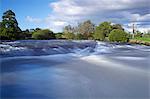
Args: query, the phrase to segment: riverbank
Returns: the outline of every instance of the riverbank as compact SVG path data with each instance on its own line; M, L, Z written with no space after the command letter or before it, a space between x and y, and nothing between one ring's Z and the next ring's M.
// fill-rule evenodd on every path
M129 40L129 43L134 44L138 44L143 45L150 46L150 41L146 41L138 39L133 39Z

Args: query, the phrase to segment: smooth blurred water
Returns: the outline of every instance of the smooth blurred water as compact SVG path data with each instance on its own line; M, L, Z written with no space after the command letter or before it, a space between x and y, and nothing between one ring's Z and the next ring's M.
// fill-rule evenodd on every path
M40 41L36 40L22 40L24 41L6 42L1 42L0 47L1 77L0 82L1 80L1 98L4 99L67 99L84 99L94 99L98 98L105 99L148 99L150 96L150 47L141 45L119 44L110 43L106 42L86 41L77 41L55 40L44 40Z
M0 55L3 57L26 56L35 56L46 55L61 54L74 53L74 52L82 50L87 49L91 52L92 52L96 44L96 42L92 41L74 41L58 40L44 40L40 41L36 40L21 40L23 41L7 42L2 42L0 45L1 50L0 51Z

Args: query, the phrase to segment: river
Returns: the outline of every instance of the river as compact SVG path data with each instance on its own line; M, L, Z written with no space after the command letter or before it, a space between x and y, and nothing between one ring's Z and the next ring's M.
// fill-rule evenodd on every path
M54 40L20 40L22 41L6 42L1 42L0 47L0 52L1 60L0 58L1 74L0 78L1 98L4 99L149 99L150 97L150 47L142 45L120 44L116 44L112 43L95 41L76 41Z

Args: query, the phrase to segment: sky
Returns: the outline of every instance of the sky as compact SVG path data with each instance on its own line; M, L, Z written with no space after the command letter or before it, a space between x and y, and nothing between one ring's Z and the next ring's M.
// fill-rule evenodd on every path
M69 24L74 26L81 22L88 20L91 20L95 25L99 25L101 22L105 21L109 21L113 23L118 23L122 25L126 30L127 31L131 32L132 30L132 24L134 23L137 30L141 31L145 31L150 30L150 0L0 0L0 16L2 16L5 11L9 9L11 9L16 14L16 18L19 24L19 26L22 30L35 28L37 27L45 29L47 28L52 30L55 32L61 32L64 26L69 25Z

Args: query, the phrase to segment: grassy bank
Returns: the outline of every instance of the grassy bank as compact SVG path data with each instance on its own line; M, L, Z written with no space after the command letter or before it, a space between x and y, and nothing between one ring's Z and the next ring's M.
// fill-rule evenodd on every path
M150 38L146 37L148 38L142 37L138 37L140 38L135 38L135 40L138 40L146 42L150 42Z
M140 44L150 46L150 38L140 37L132 39L129 41L129 42L133 44Z

